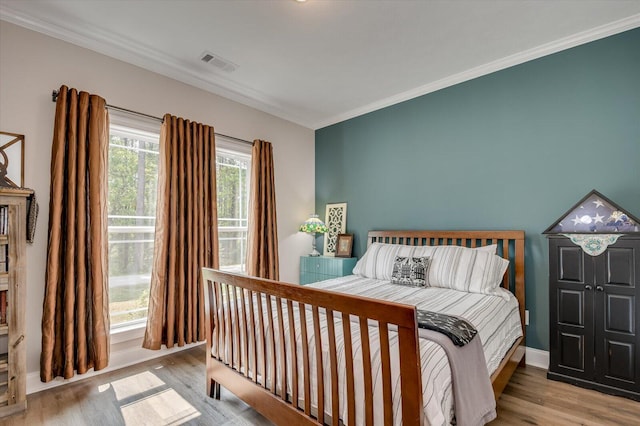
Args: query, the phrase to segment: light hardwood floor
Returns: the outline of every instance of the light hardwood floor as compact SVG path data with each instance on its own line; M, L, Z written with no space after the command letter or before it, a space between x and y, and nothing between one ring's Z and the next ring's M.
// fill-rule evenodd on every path
M63 426L89 425L93 426L146 425L152 426L173 425L204 425L229 426L272 425L266 419L228 392L223 391L221 401L208 398L205 391L205 346L202 345L160 358L27 396L27 413L0 420L2 426L44 425Z
M28 396L28 413L1 420L0 425L14 426L21 425L90 425L94 426L139 425L177 425L181 424L226 426L237 425L271 425L271 423L224 389L220 401L212 400L205 395L204 346L199 346L179 353ZM546 380L544 370L528 367L517 371L498 403L498 418L490 425L640 425L640 403L623 398L610 396L564 384Z
M629 399L604 394L591 390L581 388L567 384L546 379L546 370L530 367L518 369L507 386L498 403L498 418L490 425L519 425L523 424L538 425L640 425L640 403Z

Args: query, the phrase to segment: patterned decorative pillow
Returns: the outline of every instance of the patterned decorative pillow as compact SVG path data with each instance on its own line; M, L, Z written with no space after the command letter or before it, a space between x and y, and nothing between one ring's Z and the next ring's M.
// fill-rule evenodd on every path
M451 246L437 246L433 252L429 269L428 286L439 287L475 293L495 295L502 295L498 290L504 274L509 264L507 260L487 251L470 249L465 247Z
M423 287L427 286L427 281L429 262L429 257L408 257L396 256L393 267L391 283L395 284L399 284L419 287Z

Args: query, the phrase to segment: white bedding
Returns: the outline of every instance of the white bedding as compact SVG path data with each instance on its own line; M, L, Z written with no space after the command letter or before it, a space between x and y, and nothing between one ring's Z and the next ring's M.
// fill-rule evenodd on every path
M344 277L311 284L308 286L339 292L414 305L419 309L443 313L461 317L472 323L478 331L483 347L489 375L495 371L506 353L517 339L522 335L518 306L515 296L506 290L500 289L504 297L499 297L432 287L422 288L398 285L385 281L351 275ZM422 367L423 399L426 417L431 425L444 425L452 423L454 409L450 370L445 352L435 343L420 338L421 359ZM381 410L381 404L376 404L376 408Z
M317 288L413 305L420 309L444 313L461 317L472 323L478 331L490 375L495 371L503 357L518 337L522 335L517 302L514 296L506 290L499 289L506 294L495 296L431 287L412 287L394 284L390 282L351 275L308 285ZM449 425L453 419L454 407L449 362L443 349L434 342L420 338L420 350L422 374L423 398L425 417L430 425ZM360 333L357 323L352 323L352 340L354 355L354 372L357 389L362 386L362 370L359 339ZM315 350L312 327L307 323L309 338L311 397L311 405L317 408ZM399 391L397 347L397 333L390 332L392 387ZM373 377L374 418L383 419L382 384L378 374ZM329 360L324 358L325 412L331 416ZM378 334L370 331L371 359L374 372L380 366ZM344 358L338 356L340 400L344 401L346 389L344 373ZM326 318L321 315L321 333L323 345L323 358L328 357L325 345L328 340ZM340 320L335 319L336 345L341 352L343 338ZM264 378L269 383L271 361L267 363L267 372L262 371L260 359L258 365L258 381L262 383ZM289 323L286 306L283 307L285 345L290 348L288 327ZM356 404L356 413L359 423L363 420L363 407L361 401ZM399 392L394 391L394 413L400 413ZM293 313L294 328L300 331L299 314ZM340 403L341 418L346 418L346 406ZM274 321L275 337L280 335L276 321ZM290 374L287 385L289 394L292 386ZM401 419L394 415L394 424L401 424ZM301 344L299 335L296 345L300 354ZM301 357L298 357L298 371L302 370ZM217 354L216 343L214 338L212 353ZM280 363L279 351L275 350L276 362ZM300 374L298 388L302 389L302 374ZM264 305L265 327L268 310ZM276 383L279 390L280 379L279 374ZM226 359L230 356L227 343ZM267 338L267 348L272 347ZM229 322L226 327L230 336ZM310 311L307 315L308 322L311 315ZM239 349L236 344L234 354Z

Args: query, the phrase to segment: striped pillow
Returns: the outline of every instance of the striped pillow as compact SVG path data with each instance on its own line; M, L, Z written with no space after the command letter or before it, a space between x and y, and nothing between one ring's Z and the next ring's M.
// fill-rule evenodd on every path
M357 263L353 270L353 274L369 278L391 281L392 278L393 268L396 257L430 257L434 248L430 246L411 246L395 244L376 243L372 243L363 256Z
M501 294L498 290L504 274L510 262L490 252L454 246L439 246L434 248L429 269L428 286L446 288L474 293L497 295Z
M474 248L454 246L409 246L397 244L372 243L353 269L353 274L380 280L391 281L394 262L397 256L406 257L430 257L428 286L447 288L475 293L492 294L501 294L497 289L502 281L502 277L510 264L507 260L495 255L496 249L496 244Z

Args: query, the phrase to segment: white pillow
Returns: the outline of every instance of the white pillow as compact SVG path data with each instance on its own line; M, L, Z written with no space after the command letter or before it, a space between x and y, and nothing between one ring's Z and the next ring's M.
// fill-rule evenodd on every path
M490 244L492 245L483 246L474 248L474 250L482 251L487 252L494 254L498 253L497 252L497 244Z
M429 272L428 286L446 288L468 292L495 295L500 295L498 290L504 274L510 262L486 250L475 250L464 247L450 246L436 246L432 254Z
M357 263L353 270L353 274L369 278L384 280L391 280L394 262L396 256L409 257L431 257L436 247L456 247L454 246L413 246L396 244L376 243L371 244L363 256ZM488 246L484 246L469 250L495 254L498 245L494 244Z

